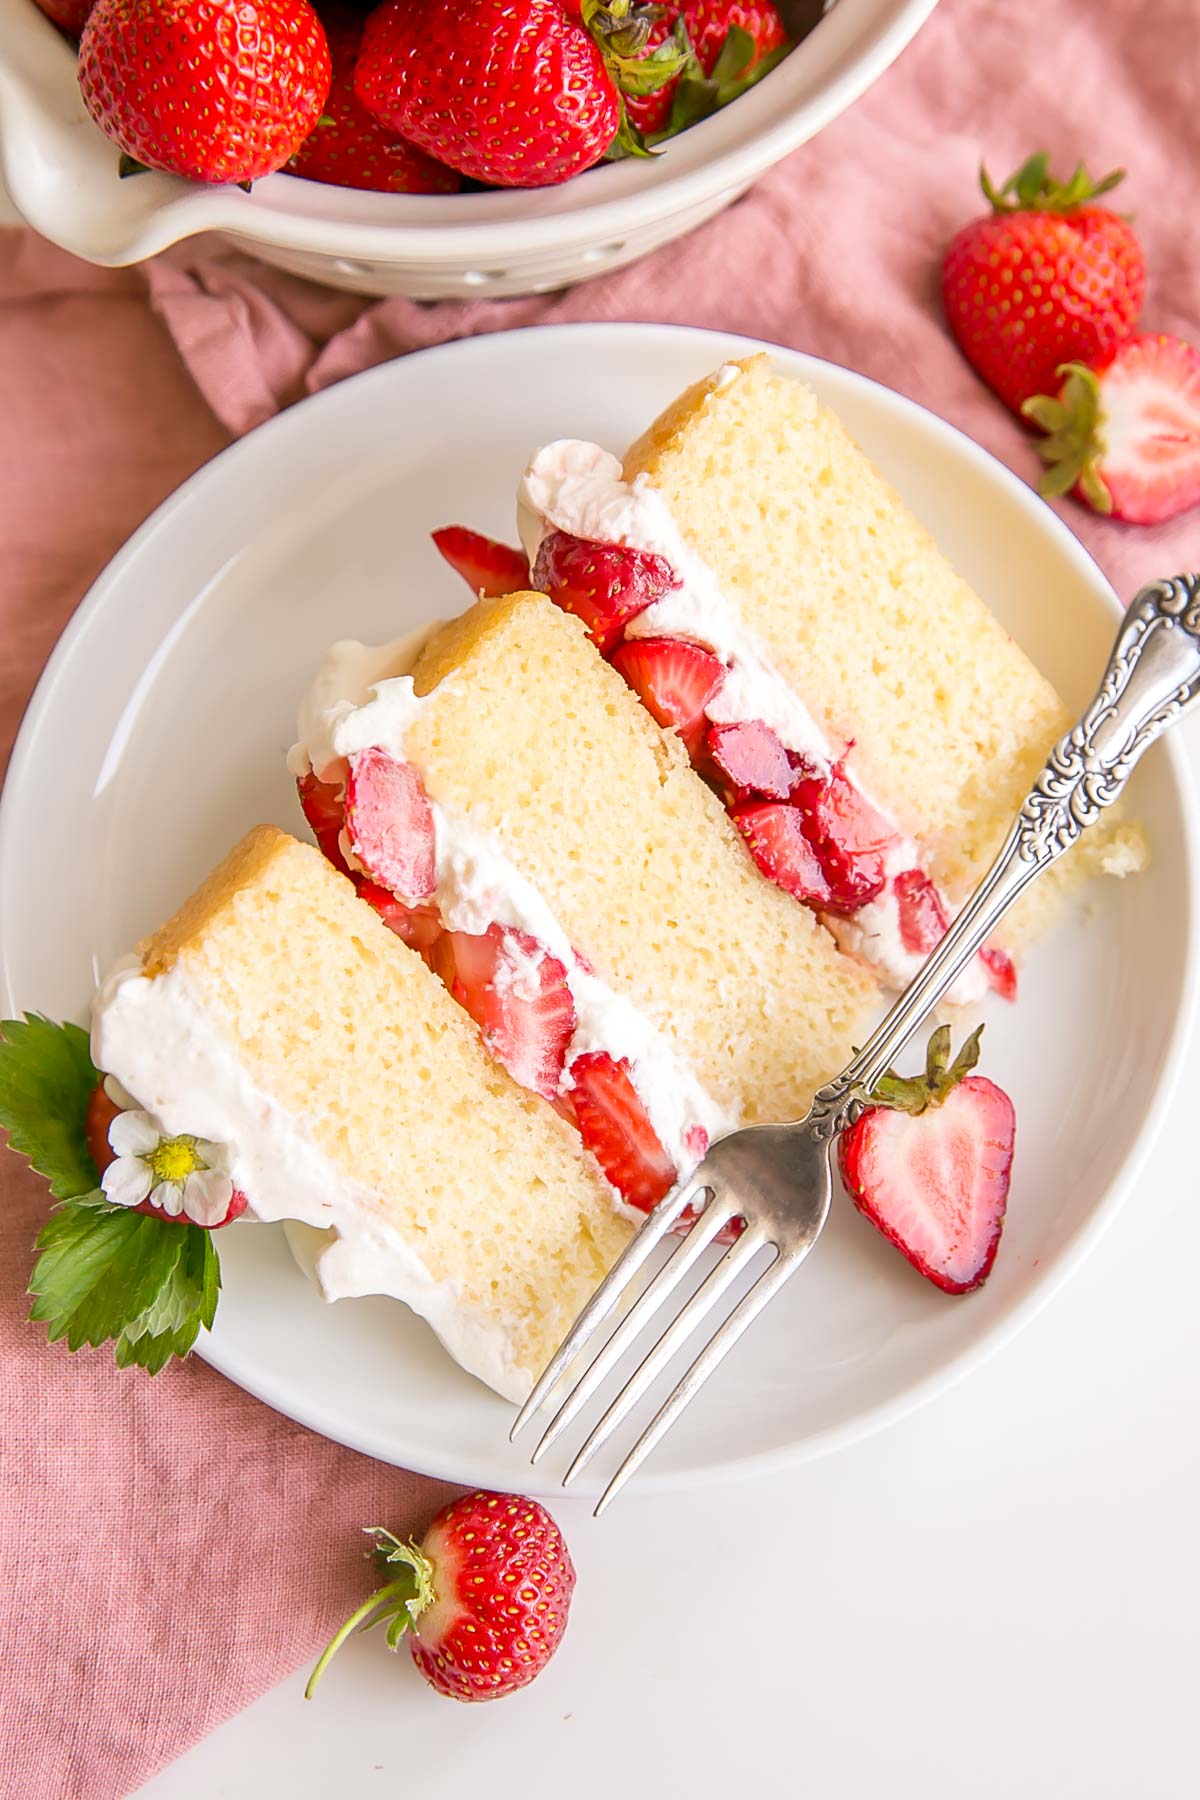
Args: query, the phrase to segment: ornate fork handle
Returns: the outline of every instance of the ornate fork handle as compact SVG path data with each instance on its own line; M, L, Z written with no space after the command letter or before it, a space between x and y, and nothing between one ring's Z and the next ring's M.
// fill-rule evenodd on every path
M991 868L947 932L864 1047L841 1074L817 1092L807 1122L814 1137L832 1138L859 1115L863 1103L853 1097L854 1090L870 1089L908 1039L935 1008L1021 893L1042 871L1061 856L1120 794L1142 753L1200 697L1200 573L1159 580L1142 589L1132 603L1119 630L1100 689L1078 723L1057 743L1037 778Z

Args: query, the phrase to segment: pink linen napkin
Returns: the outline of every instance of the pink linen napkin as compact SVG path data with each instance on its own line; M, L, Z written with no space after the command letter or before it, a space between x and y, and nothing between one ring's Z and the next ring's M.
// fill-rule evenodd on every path
M197 465L275 410L354 371L431 342L545 321L612 319L677 321L754 334L842 362L912 395L968 432L1032 481L1038 469L1028 438L959 359L939 318L936 273L944 241L979 204L975 182L981 154L999 178L1043 145L1063 167L1084 156L1095 174L1121 163L1151 269L1146 325L1198 337L1200 265L1189 256L1191 190L1200 166L1200 116L1194 97L1194 0L1161 0L1150 13L1135 0L1044 0L1034 9L1002 0L945 0L916 42L857 107L701 231L630 269L557 296L436 306L335 295L231 252L213 255L184 246L138 273L92 271L21 232L0 233L0 383L4 453L0 501L0 769L41 664L86 586L135 525ZM446 1490L345 1453L270 1413L194 1360L155 1379L114 1370L106 1351L69 1356L23 1322L30 1242L47 1208L44 1188L13 1158L0 1156L0 1322L6 1378L0 1388L5 1615L0 1688L0 1793L12 1800L119 1800L160 1765L306 1659L362 1586L353 1533L364 1522L417 1524ZM1060 509L1120 589L1200 561L1200 515L1146 532L1098 521L1068 501Z

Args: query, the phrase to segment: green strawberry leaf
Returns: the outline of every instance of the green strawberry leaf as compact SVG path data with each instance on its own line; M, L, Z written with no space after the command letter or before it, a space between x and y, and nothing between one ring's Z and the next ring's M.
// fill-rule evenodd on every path
M87 1194L97 1186L98 1172L88 1149L84 1126L90 1095L101 1078L90 1058L88 1034L75 1024L59 1025L40 1015L27 1013L23 1020L0 1021L0 1125L8 1134L11 1148L28 1159L34 1169L47 1179L55 1199L71 1199Z
M114 1354L118 1368L136 1364L155 1374L174 1356L182 1358L191 1350L201 1326L212 1328L220 1288L219 1260L210 1232L193 1225L184 1226L167 1226L185 1238L181 1256L154 1301L142 1314L128 1323L116 1339Z
M219 1289L219 1260L209 1232L198 1227L109 1205L100 1191L63 1203L50 1218L36 1242L40 1253L29 1286L34 1299L29 1318L47 1325L50 1342L65 1336L70 1350L113 1340L118 1367L136 1363L156 1374L172 1356L186 1356L202 1326L212 1327Z
M619 96L619 125L613 140L605 154L604 160L614 161L629 157L647 158L661 154L648 144L643 134L629 117L623 97Z

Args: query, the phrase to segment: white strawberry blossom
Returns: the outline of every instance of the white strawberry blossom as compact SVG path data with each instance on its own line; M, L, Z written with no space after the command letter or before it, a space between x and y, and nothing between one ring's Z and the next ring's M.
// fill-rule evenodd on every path
M198 1225L211 1227L220 1223L227 1213L234 1188L229 1172L230 1152L225 1146L189 1135L165 1137L152 1114L139 1110L121 1111L110 1123L108 1139L116 1158L102 1174L102 1188L110 1203L134 1208L146 1200L169 1217L185 1216Z

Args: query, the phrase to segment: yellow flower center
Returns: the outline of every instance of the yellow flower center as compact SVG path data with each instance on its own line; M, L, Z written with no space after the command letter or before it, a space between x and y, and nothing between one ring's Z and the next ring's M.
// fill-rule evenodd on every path
M155 1185L167 1182L181 1185L190 1175L207 1167L195 1152L196 1139L190 1135L175 1138L161 1140L155 1150L144 1158L153 1175Z

